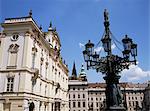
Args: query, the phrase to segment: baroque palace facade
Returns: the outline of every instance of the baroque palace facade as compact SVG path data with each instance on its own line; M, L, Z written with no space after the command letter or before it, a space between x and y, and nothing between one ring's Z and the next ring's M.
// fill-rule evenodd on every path
M105 95L105 90L106 84L104 83L88 83L85 71L83 66L82 64L81 70L78 76L76 71L75 64L73 66L72 74L69 78L69 111L106 111L104 110L106 106L105 103L106 98ZM123 102L125 107L126 107L127 111L142 111L143 102L144 96L144 92L145 88L147 85L146 83L142 84L126 83L120 83L123 98L124 98ZM148 101L147 104L149 104ZM146 109L145 111L147 111Z
M58 33L57 33L55 28L53 28L51 23L48 29L48 32L42 32L42 28L38 26L32 17L32 12L30 11L29 16L23 17L11 18L7 18L1 25L3 29L0 35L0 111L68 111L69 106L68 101L68 70L67 65L63 61L60 52L61 45Z

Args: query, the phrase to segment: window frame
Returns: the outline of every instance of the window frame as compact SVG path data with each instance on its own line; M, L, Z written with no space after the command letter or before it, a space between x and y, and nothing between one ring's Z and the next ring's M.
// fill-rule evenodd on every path
M13 76L11 77L7 77L6 92L13 92L14 88L14 77Z

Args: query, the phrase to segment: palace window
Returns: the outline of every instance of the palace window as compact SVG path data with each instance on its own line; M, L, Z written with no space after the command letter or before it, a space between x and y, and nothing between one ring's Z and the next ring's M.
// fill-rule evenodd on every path
M70 101L69 103L69 109L71 106Z
M85 94L83 94L83 98L85 98Z
M9 51L8 64L8 66L14 66L12 67L16 66L17 62L17 54L19 46L17 44L14 44L10 45L8 52Z
M45 85L45 97L47 93L47 85Z
M133 107L135 105L133 100L132 104L133 102Z
M40 74L42 77L43 65L43 61L44 61L43 57L41 57L40 64Z
M42 77L42 66L44 65L40 64L40 74Z
M47 68L46 66L45 71L45 78L48 79Z
M98 106L98 101L96 104L97 108Z
M80 94L78 94L78 98L80 98Z
M93 103L91 103L91 107L93 108Z
M130 101L130 96L129 99Z
M32 68L34 68L35 64L35 53L33 53L32 58Z
M80 102L78 102L78 106L80 109Z
M73 98L75 98L75 94L73 94Z
M98 98L95 99L98 100Z
M48 79L48 72L47 74L48 70L48 67L49 63L48 62L48 58L46 56L45 68L45 78ZM48 56L48 55L47 54L47 56Z
M35 59L37 50L38 49L34 47L36 46L32 47L32 67L34 70L35 66ZM35 45L35 44L34 43L34 45Z
M131 106L131 102L129 100L129 106Z
M74 101L73 103L73 107L76 107L76 105Z
M85 102L83 102L83 107L85 107Z
M60 71L59 73L59 79L60 77Z
M13 91L14 83L14 77L8 77L7 80L7 90L8 92L12 92Z
M52 73L54 70L54 66L52 66Z
M40 81L40 94L41 92L42 83Z

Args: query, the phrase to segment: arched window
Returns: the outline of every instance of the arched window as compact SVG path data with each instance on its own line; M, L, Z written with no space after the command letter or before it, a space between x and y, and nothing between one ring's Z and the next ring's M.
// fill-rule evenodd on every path
M7 51L9 51L8 64L9 67L16 67L17 63L17 54L19 47L20 46L16 44L12 44L11 46L10 44L9 50Z

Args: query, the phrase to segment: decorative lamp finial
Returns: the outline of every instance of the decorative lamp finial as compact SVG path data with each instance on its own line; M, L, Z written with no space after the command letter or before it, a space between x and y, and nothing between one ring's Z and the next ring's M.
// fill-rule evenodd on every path
M50 23L48 30L49 31L53 31L52 24L51 20Z
M105 21L109 21L109 17L108 16L109 14L106 8L104 11L104 19Z
M42 30L42 25L40 25L39 29Z
M52 22L50 20L50 24L49 28L52 28Z
M29 17L32 17L32 10L30 10L29 13Z

